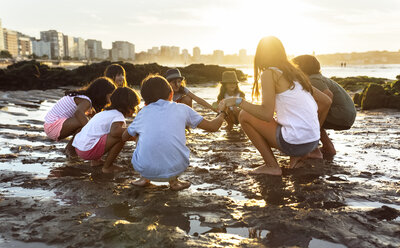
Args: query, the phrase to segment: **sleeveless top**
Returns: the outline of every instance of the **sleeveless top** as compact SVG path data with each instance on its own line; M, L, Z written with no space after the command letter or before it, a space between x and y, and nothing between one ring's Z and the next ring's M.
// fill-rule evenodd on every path
M56 121L61 118L69 118L73 116L77 108L77 106L74 100L75 97L76 97L88 100L91 104L91 102L90 98L84 95L75 95L77 96L65 96L60 99L51 109L46 115L44 119L45 119L45 123L50 124Z
M282 126L281 130L283 139L290 144L302 144L316 141L320 139L320 127L318 117L318 107L310 92L304 90L301 84L295 81L293 89L289 89L276 95L275 105L276 119L277 123ZM269 68L280 72L282 72L276 68Z

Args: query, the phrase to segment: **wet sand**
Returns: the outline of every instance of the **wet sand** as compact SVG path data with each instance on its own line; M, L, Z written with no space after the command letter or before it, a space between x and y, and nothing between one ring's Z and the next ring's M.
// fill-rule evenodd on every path
M49 91L0 92L0 247L230 247L399 247L400 240L400 111L384 110L359 112L354 126L351 130L329 133L339 153L331 160L308 160L304 168L291 170L284 168L282 177L247 175L248 170L263 164L261 157L243 132L237 127L231 132L222 131L209 133L193 128L187 136L188 144L191 151L191 165L183 175L182 179L191 181L193 185L189 189L178 192L169 190L167 183L156 183L146 188L135 187L130 183L139 176L131 167L130 160L135 143L127 142L116 163L130 170L112 177L102 174L100 169L91 168L88 161L66 159L63 149L67 141L55 144L46 138L42 128L44 115L63 93L62 89ZM208 99L210 89L202 87L193 89L195 93ZM281 166L288 166L288 158L275 151ZM194 108L207 118L213 115L196 104Z

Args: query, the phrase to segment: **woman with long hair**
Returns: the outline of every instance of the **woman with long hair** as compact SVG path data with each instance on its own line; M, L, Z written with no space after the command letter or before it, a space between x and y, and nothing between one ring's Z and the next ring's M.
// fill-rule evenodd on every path
M258 44L254 60L254 81L252 95L253 99L261 97L261 104L255 104L248 102L242 98L231 98L221 101L222 107L238 106L242 109L239 116L239 121L244 131L263 157L265 163L251 172L255 174L281 175L282 171L271 149L277 148L290 157L290 167L295 168L300 166L303 157L315 149L320 138L320 129L319 118L325 118L331 102L329 98L318 90L312 87L307 77L288 60L284 47L278 38L270 36L262 38Z

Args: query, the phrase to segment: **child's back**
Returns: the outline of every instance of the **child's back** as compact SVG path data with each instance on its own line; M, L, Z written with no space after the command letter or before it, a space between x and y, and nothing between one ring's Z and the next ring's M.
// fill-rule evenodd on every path
M125 125L125 118L123 114L115 109L110 110L105 110L97 114L84 126L80 132L76 135L72 145L82 151L87 151L94 147L102 136L106 134L110 133L111 125L115 122L123 122Z
M203 120L203 117L186 105L161 99L156 102L150 104L144 107L138 114L134 121L128 128L128 133L132 136L138 135L138 142L132 158L132 162L134 169L147 179L159 179L163 178L167 179L179 175L186 169L189 164L189 150L186 146L185 127L188 126L194 128Z

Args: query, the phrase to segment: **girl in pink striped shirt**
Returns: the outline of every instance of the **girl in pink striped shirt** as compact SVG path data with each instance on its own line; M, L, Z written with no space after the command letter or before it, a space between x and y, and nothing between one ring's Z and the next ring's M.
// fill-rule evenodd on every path
M81 89L69 91L65 91L65 96L60 99L45 116L44 131L49 138L53 140L58 141L76 133L88 122L87 114L93 114L102 110L109 101L111 95L116 88L115 84L109 79L105 77L101 77L96 79L87 86ZM73 137L65 148L65 153L69 156L76 156L75 151L72 145Z

